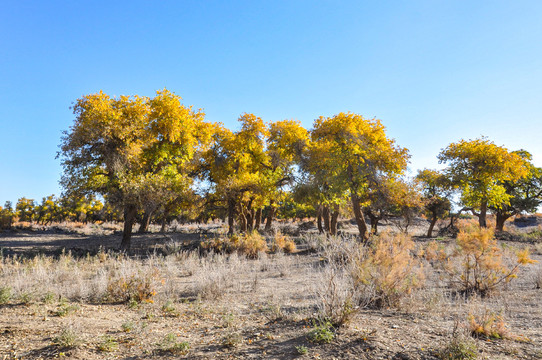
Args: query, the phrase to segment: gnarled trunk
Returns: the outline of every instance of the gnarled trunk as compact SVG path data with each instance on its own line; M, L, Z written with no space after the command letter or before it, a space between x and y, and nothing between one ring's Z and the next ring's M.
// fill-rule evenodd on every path
M319 233L322 234L324 233L324 229L322 223L322 215L323 209L322 205L319 205L317 209L317 225Z
M504 231L504 225L507 219L511 217L514 214L503 213L497 212L496 215L496 226L495 230L498 231Z
M150 212L145 211L142 219L140 225L140 229L139 227L138 233L143 233L147 232L151 217L152 213Z
M360 201L358 197L355 193L351 192L351 200L358 229L360 237L363 242L367 242L368 238L369 238L367 230L367 226L360 206Z
M427 238L431 238L432 237L432 233L435 225L438 219L437 216L433 216L431 220L429 228L427 234Z
M326 233L329 234L331 231L331 225L329 208L326 204L323 208L322 214L324 223L324 228Z
M137 207L134 205L126 205L124 209L124 224L123 235L120 248L123 251L129 251L131 244L132 228L136 218L137 211Z

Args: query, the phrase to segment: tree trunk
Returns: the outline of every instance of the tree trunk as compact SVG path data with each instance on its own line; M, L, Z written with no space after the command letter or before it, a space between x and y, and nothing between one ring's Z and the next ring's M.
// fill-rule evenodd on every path
M432 237L432 233L435 225L438 219L437 216L433 216L431 220L429 228L427 234L427 238L431 238Z
M265 231L270 231L272 226L272 222L274 217L275 207L274 209L273 203L271 203L267 215L266 223L265 227Z
M246 212L247 231L252 232L253 230L255 213L253 207L252 209L252 205L253 199L250 199L247 205Z
M137 207L134 205L126 205L124 209L124 226L123 235L120 248L123 251L130 251L131 242L132 228L135 221L136 216L137 212Z
M366 210L365 212L368 217L369 217L371 226L371 232L373 235L377 235L378 233L378 224L381 219L382 219L382 215L378 216L375 215L371 210L367 209Z
M160 232L163 233L167 232L166 231L167 220L166 219L164 215L164 219L163 217L161 224L161 228Z
M322 205L319 205L317 209L317 225L319 233L322 234L324 233L324 229L322 223Z
M147 232L149 224L150 224L151 214L152 216L151 212L149 212L145 211L142 219L140 225L140 229L139 227L138 233L143 233Z
M479 219L479 226L485 228L487 227L487 200L483 199L482 202L480 210Z
M368 238L367 226L360 206L360 201L358 197L355 193L351 192L351 200L358 229L360 237L363 242L367 242Z
M330 230L330 234L334 236L337 234L337 222L339 214L339 209L340 211L339 205L335 205L334 208L334 210L331 215Z
M247 218L245 212L245 210L241 202L239 205L240 208L238 212L239 218L240 227L240 231L243 233L246 233L247 231Z
M229 227L228 231L228 235L233 235L234 233L234 227L235 207L235 200L233 199L229 199L228 202L228 227Z
M260 208L259 207L256 211L255 215L255 219L254 230L259 231L259 230L261 223L262 213L262 209Z
M329 234L331 231L331 225L329 208L326 204L323 208L323 212L322 212L324 223L324 228L326 233Z
M504 225L507 219L511 217L512 215L513 214L508 214L497 212L496 215L496 231L504 231Z

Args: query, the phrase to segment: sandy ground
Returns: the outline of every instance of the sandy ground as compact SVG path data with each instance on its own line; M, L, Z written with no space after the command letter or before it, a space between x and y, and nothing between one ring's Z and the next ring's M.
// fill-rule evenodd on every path
M170 358L206 359L438 359L437 354L450 340L455 326L466 327L468 314L481 314L488 311L502 316L511 336L501 340L475 339L479 359L542 359L542 290L534 288L535 278L540 272L541 254L532 256L540 262L524 270L517 279L495 296L483 299L455 296L430 268L426 288L405 298L398 309L360 310L347 325L338 329L335 337L329 344L320 344L309 341L307 335L314 325L312 321L315 314L313 290L321 260L320 255L301 250L291 255L270 256L257 260L243 260L231 283L215 299L196 298L188 291L204 279L196 272L173 276L172 290L166 295L158 294L154 303L143 303L134 307L123 304L107 304L84 301L68 301L76 309L64 316L58 316L58 309L67 306L63 299L42 300L37 298L26 302L13 300L0 307L0 359L135 359ZM104 235L73 233L49 230L5 232L0 235L0 245L5 255L45 253L58 254L61 248L72 249L73 253L96 252L101 247L117 247L121 237L117 234ZM201 238L198 233L181 233L134 235L134 254L150 253L170 242L185 243ZM67 328L77 337L77 346L69 348L56 345L55 341ZM187 353L172 353L165 340L168 334L173 334L176 343L186 342L191 346ZM106 351L102 346L109 338L116 344ZM180 259L177 266L183 267ZM511 242L507 246L519 245Z

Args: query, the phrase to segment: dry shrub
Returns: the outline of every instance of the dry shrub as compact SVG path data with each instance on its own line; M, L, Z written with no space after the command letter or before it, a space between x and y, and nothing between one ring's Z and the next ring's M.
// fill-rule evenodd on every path
M496 290L498 286L509 282L516 277L520 267L536 262L530 258L528 248L516 253L517 258L514 265L507 265L508 259L503 249L499 247L495 238L493 230L489 228L481 228L472 224L468 224L461 227L457 239L457 246L444 265L444 267L453 284L457 285L461 291L467 294L471 294L475 293L485 296Z
M379 308L390 306L398 306L402 298L421 286L424 280L423 266L411 253L414 247L414 243L411 238L405 234L382 233L370 246L360 246L357 257L354 261L353 274L355 285L360 293L361 306Z
M152 303L154 302L153 298L156 294L153 284L153 280L150 276L130 275L132 276L119 278L110 281L107 287L107 300L114 302L126 303L133 301L139 303L143 302Z
M202 242L201 247L207 250L211 250L217 253L224 253L229 254L235 252L246 255L249 258L258 258L259 254L268 250L266 240L256 231L248 233L231 235L231 237L218 237L206 240Z
M318 317L320 321L329 322L336 327L340 326L346 323L350 320L356 309L359 302L358 295L355 289L353 278L348 270L336 263L329 263L320 274L316 282L316 287L315 291L318 310Z
M480 337L488 339L500 339L511 338L510 332L508 326L504 320L502 315L486 309L481 315L469 313L468 317L469 329L473 337L480 338Z
M244 271L243 267L247 261L243 262L235 253L231 255L215 254L211 254L205 257L201 258L199 267L194 273L194 282L191 290L194 295L203 299L210 300L216 300L223 296L229 289L233 287L239 273Z
M290 237L279 232L276 232L273 238L272 244L271 247L271 252L283 251L283 252L287 253L291 253L295 251L296 250L296 246L293 240L290 239Z

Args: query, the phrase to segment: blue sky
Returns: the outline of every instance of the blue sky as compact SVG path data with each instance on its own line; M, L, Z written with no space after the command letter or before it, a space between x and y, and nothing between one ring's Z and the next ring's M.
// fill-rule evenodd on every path
M297 118L309 129L317 116L331 116L343 110L381 119L390 135L401 145L410 149L412 174L422 167L438 167L436 156L443 147L462 138L472 139L485 135L498 144L513 149L523 148L533 153L535 165L542 166L542 1L314 1L114 1L0 1L0 134L0 203L26 196L40 201L43 196L60 193L58 182L62 169L55 157L62 132L72 124L71 103L83 95L102 90L111 95L153 95L156 90L166 87L182 96L185 104L205 109L208 121L219 121L234 129L240 113L253 113L268 121Z

